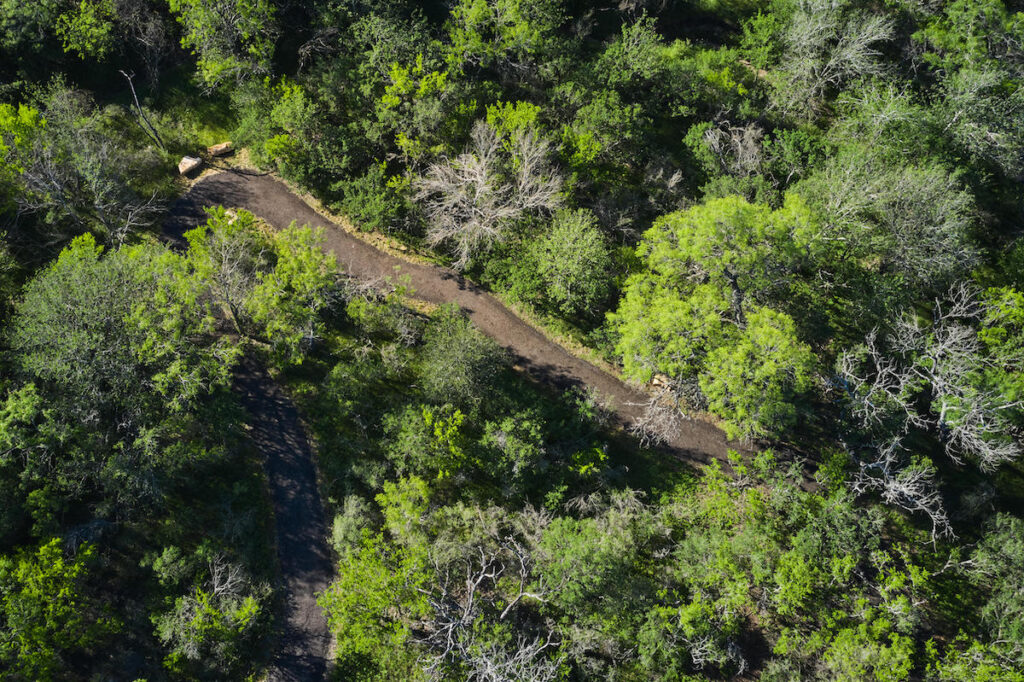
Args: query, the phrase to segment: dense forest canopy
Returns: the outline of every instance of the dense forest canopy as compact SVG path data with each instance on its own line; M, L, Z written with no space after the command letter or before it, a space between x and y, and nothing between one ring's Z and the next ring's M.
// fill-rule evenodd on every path
M335 575L318 599L336 644L330 674L340 680L923 680L1024 681L1024 4L1013 0L444 0L0 0L0 677L13 680L260 679L275 658L283 594L267 477L233 378L245 360L266 368L300 410L315 448ZM297 223L282 231L239 207L215 207L181 236L163 228L172 204L195 180L175 173L179 159L229 139L237 154L219 165L275 174L371 239L475 281L546 333L644 389L647 412L624 431L598 393L537 382L455 305L425 305L399 273L385 282L352 278L320 229ZM701 464L673 445L687 419L711 421L739 444L727 460Z

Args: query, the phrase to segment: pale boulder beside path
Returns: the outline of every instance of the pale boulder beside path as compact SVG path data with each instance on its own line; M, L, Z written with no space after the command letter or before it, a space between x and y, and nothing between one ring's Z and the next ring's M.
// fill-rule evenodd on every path
M233 152L232 142L228 141L210 146L206 149L211 157L218 157L227 155Z
M186 175L192 172L202 166L203 162L200 157L185 156L178 162L178 171L180 175Z

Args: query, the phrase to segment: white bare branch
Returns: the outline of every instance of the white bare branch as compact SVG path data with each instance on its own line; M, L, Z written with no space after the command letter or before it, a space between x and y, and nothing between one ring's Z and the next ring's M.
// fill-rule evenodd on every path
M462 270L475 254L485 251L505 238L508 229L520 218L531 213L551 211L559 205L562 179L549 163L549 144L531 132L516 133L511 141L510 151L496 132L482 120L473 127L470 148L455 158L432 164L424 175L416 180L414 198L422 206L428 221L427 242L433 246L445 243L450 245L456 257L454 268Z

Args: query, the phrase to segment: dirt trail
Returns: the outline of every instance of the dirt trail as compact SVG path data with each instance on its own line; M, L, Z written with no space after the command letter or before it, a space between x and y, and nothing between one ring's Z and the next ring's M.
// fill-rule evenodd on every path
M173 219L168 228L182 232L204 220L203 206L221 205L246 209L266 220L274 229L283 229L293 222L325 227L326 247L334 252L346 272L358 278L394 277L398 274L409 276L415 297L433 303L454 302L466 311L476 326L509 350L523 368L537 379L563 389L573 385L593 388L613 411L620 425L627 426L642 415L642 408L632 403L644 403L645 396L608 373L573 355L519 318L495 298L449 269L405 262L373 247L322 216L272 176L242 171L229 171L204 177L172 208ZM722 430L702 421L686 421L667 449L680 458L693 463L705 463L713 459L725 460L728 448L747 450L740 443L728 442Z
M252 416L250 438L263 455L275 516L275 533L282 588L283 608L275 659L266 679L276 682L302 682L324 679L331 640L324 614L316 602L316 595L327 588L332 574L332 562L326 543L326 527L318 487L314 455L296 409L263 368L251 359L246 359L235 375L235 388L245 408Z

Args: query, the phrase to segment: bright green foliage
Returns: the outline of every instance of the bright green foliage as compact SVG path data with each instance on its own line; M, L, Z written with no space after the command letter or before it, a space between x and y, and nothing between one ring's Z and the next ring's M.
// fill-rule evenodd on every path
M890 623L865 604L865 622L855 627L839 629L825 651L822 663L823 673L831 679L847 682L870 679L880 682L898 682L907 679L912 668L913 642L908 638L892 632Z
M629 92L631 96L633 88L639 84L656 89L666 86L670 77L666 72L668 64L664 40L656 31L654 18L647 16L643 16L633 23L623 23L621 34L597 57L596 68L610 85L623 92Z
M59 430L39 425L44 421L44 399L32 383L7 391L0 406L0 488L0 541L6 542L14 538L31 518L35 523L34 529L40 536L51 532L54 526L54 512L59 511L59 504L53 506L52 488L42 488L25 493L47 475L45 457L32 458L24 467L19 456L22 452L45 449ZM48 505L38 503L43 501L52 503Z
M276 261L272 270L258 273L258 281L245 303L246 310L263 335L270 340L276 352L285 362L296 363L300 361L305 350L319 337L323 327L321 315L330 305L337 288L338 269L336 259L325 250L322 227L315 231L307 226L301 228L294 224L273 236Z
M767 300L780 284L774 273L793 273L811 251L818 228L814 215L798 197L789 196L783 208L773 211L768 207L750 203L738 197L716 199L688 210L664 216L647 234L640 250L655 278L667 285L684 286L685 279L704 274L710 284L731 296L740 297L736 314L741 315L743 302L749 298L759 302Z
M1024 678L1024 673L1008 668L1005 661L993 646L983 644L961 634L950 643L944 655L940 654L933 640L928 642L928 662L926 679L930 682L1021 682Z
M560 620L560 626L582 642L590 641L612 655L622 655L634 645L635 630L644 593L651 587L646 578L635 570L644 560L644 553L660 530L656 521L631 493L622 493L611 497L592 518L577 519L564 517L554 519L540 537L536 551L538 574L546 584L555 586L549 598Z
M919 624L916 608L927 589L928 577L905 552L893 556L876 550L878 518L857 509L846 495L821 496L803 492L771 471L778 466L770 455L761 455L751 466L741 465L738 474L772 484L736 489L715 468L707 472L696 495L676 497L676 506L668 507L671 520L687 533L674 554L674 567L693 595L690 606L680 611L678 628L687 628L688 609L705 613L696 623L711 624L718 660L730 660L727 643L736 635L744 613L754 610L762 624L770 620L783 627L773 650L780 658L767 668L783 667L802 679L864 679L872 673L886 680L907 679L914 647L910 635ZM870 606L880 594L882 606ZM754 594L764 595L760 604L753 599Z
M554 0L460 0L451 11L449 31L451 44L448 62L456 68L489 67L498 64L523 67L548 54L554 49L556 31L564 19L561 4Z
M381 98L381 104L388 109L393 109L401 105L404 98L431 96L444 90L448 74L448 71L428 71L424 65L423 54L418 54L414 67L408 68L398 63L392 64L389 76L390 82L385 88L384 94Z
M182 45L193 50L197 54L200 75L206 86L212 88L234 81L241 81L269 73L277 29L275 22L275 7L267 0L169 0L170 8L183 28Z
M399 176L388 176L386 163L372 164L365 175L339 185L344 193L339 208L362 231L391 231L402 226L408 213L409 203L405 195L410 179Z
M1007 403L1016 403L1024 398L1024 295L1012 288L989 289L984 296L985 315L977 335L985 348L992 363L986 372L986 383L995 386Z
M960 152L1011 177L1018 175L1022 167L1018 150L1024 137L1024 130L1019 113L1024 102L1024 81L1017 65L1022 55L1020 36L1024 30L1024 13L1012 5L998 0L955 0L920 14L920 28L911 36L925 48L924 61L932 66L942 83L942 105L936 108L941 125Z
M914 609L928 584L928 573L911 563L905 552L901 561L895 561L887 552L876 552L871 555L872 570L876 572L873 587L882 598L881 606L875 606L865 597L853 598L853 607L856 617L851 619L847 613L837 611L824 617L822 627L813 633L805 634L793 629L785 629L775 647L776 653L789 654L814 666L815 657L821 657L815 666L817 675L825 679L858 680L870 679L889 682L896 682L907 679L913 667L915 646L910 636L921 623ZM847 571L854 566L852 562L843 567Z
M385 129L391 132L395 147L408 160L419 160L452 148L450 136L458 134L459 120L473 113L475 101L453 111L445 104L453 96L454 84L449 78L449 73L436 58L418 53L410 67L394 61L390 66L383 93L375 104L378 118Z
M252 214L246 211L234 212L218 207L208 211L209 219L206 224L186 233L189 244L187 259L197 277L208 285L215 301L227 309L237 330L268 341L278 359L285 363L298 363L322 330L321 316L333 301L337 288L338 267L335 258L324 250L322 231L293 225L278 233L267 234Z
M562 128L562 152L572 166L582 169L610 164L620 164L628 162L629 157L642 135L641 131L649 125L639 105L626 103L616 90L605 90L587 94L586 100L576 112L572 121Z
M226 388L240 352L272 361L315 435L324 501L332 513L340 579L323 598L338 644L337 678L359 680L496 679L688 682L711 679L1022 682L1020 477L1015 473L1024 425L1024 249L1019 242L1024 203L1024 13L1018 0L714 0L668 1L458 0L449 3L319 0L0 0L0 475L0 674L19 679L258 679L271 655L269 581L274 570L259 454L246 445L238 402ZM407 287L367 287L341 280L318 232L294 227L278 233L249 213L217 209L180 252L156 243L179 155L224 138L367 230L386 230L412 248L448 248L471 280L527 307L552 331L622 365L657 396L634 425L646 443L680 426L672 406L715 412L729 436L785 441L800 472L765 454L732 455L730 472L693 472L619 434L595 395L539 388L506 367L500 349L451 306L431 313L406 305ZM86 633L106 618L91 600L97 580L129 630L111 647ZM43 543L56 536L101 556L101 569L74 573L73 559ZM688 424L682 441L710 455L711 424ZM75 578L48 591L26 577L52 569ZM194 53L199 96L168 40ZM119 69L137 70L138 111ZM42 629L50 608L74 613Z
M697 382L712 410L726 419L732 433L745 436L774 434L792 422L795 412L791 403L795 395L810 388L815 360L809 348L800 341L791 317L763 306L784 293L813 248L816 222L805 204L791 195L783 207L775 211L732 196L663 217L646 235L638 251L648 268L626 282L625 297L613 317L620 336L617 346L628 375L645 382L656 372L687 382Z
M932 49L924 55L927 61L944 69L951 70L973 65L980 61L994 58L1004 50L1012 49L1011 44L1002 42L1007 38L1017 35L1024 29L1024 12L1010 12L1007 4L998 0L953 0L945 4L940 11L931 13L923 23L923 27L912 36Z
M297 81L284 77L273 83L269 77L260 82L251 82L237 88L231 93L236 106L243 114L243 119L233 135L237 144L249 147L254 161L259 165L275 168L287 179L307 186L322 187L332 185L349 164L347 137L340 134L325 135L324 131L330 124L325 115L326 105L309 90Z
M483 451L480 457L482 465L502 486L506 492L524 488L527 482L531 482L537 474L545 453L543 423L535 414L526 413L507 417L499 421L489 421L484 426L484 434L480 441Z
M36 108L23 104L16 106L3 102L0 106L0 152L3 156L6 163L13 163L17 158L18 151L26 149L45 126L45 121ZM13 170L19 172L24 171L23 167L13 166Z
M351 553L339 568L337 579L317 601L327 614L329 625L338 642L337 667L347 678L357 680L416 679L407 642L410 636L409 627L397 619L382 620L381 614L405 614L415 616L420 605L413 590L424 578L424 567L401 550L391 551L380 537L366 536L357 552Z
M116 11L113 0L81 0L77 7L59 17L55 29L56 35L61 39L65 52L75 52L80 58L93 57L102 60L110 51L114 43L113 24Z
M327 614L330 628L338 639L338 666L350 680L416 679L409 641L411 634L408 620L424 616L427 606L423 594L418 591L430 578L425 550L423 528L429 492L422 479L411 477L385 486L384 493L376 497L385 518L385 526L394 542L389 544L382 536L365 531L357 548L351 550L331 586L317 601Z
M641 381L649 381L655 373L663 373L673 377L694 377L700 372L709 349L717 348L726 342L731 331L728 303L712 285L696 285L685 300L674 296L654 282L635 276L627 282L626 294L612 319L616 324L621 338L615 350L621 354L626 371L632 377Z
M750 313L737 341L733 345L717 347L708 354L704 371L700 375L700 387L712 411L725 419L726 430L732 437L767 436L778 434L795 422L796 411L791 402L793 396L811 389L816 361L810 348L798 340L794 323L787 315L764 308Z
M607 300L612 264L609 250L592 214L581 210L573 212L561 212L556 214L549 232L535 244L535 258L539 274L545 286L545 296L567 315L580 316L592 315Z
M536 129L539 124L538 119L541 111L538 106L529 102L518 101L516 102L499 102L487 107L486 123L502 138L507 141L511 140L516 133L524 133Z
M165 610L152 615L156 635L168 650L163 666L171 673L182 676L230 676L246 666L248 653L265 630L269 615L267 608L270 591L268 587L252 580L242 565L233 562L222 552L216 551L208 540L190 553L176 546L165 547L159 555L147 557L144 563L151 565L161 586L165 591Z
M115 629L115 622L105 615L96 599L87 595L84 586L96 550L89 544L80 545L71 557L66 556L60 539L54 538L32 551L25 551L15 557L0 557L0 661L6 670L17 677L41 681L60 679L70 656L94 651Z
M33 107L21 104L16 107L6 103L0 103L0 208L6 208L15 191L18 175L25 171L24 160L29 149L45 126L45 121L38 110Z
M384 519L383 526L397 543L417 551L425 549L424 525L430 505L432 491L422 478L414 475L400 478L395 483L387 482L382 487L382 492L374 498L381 510Z
M467 446L466 437L459 432L466 415L446 404L440 408L409 406L401 413L388 415L384 418L383 425L390 438L388 454L400 476L411 474L439 479L446 479L465 471L476 464L466 452Z
M178 599L172 612L157 621L157 635L172 651L164 662L169 670L180 673L188 670L188 661L209 657L218 662L219 666L230 667L232 661L245 651L243 641L256 622L260 607L256 599L251 596L240 598L219 599L203 589L197 589L194 594Z
M258 162L273 162L285 177L301 182L307 182L311 179L305 169L303 160L313 152L310 143L320 124L316 105L299 84L283 79L280 83L266 89L266 95L272 102L269 114L261 123L267 127L261 149L256 145L255 157Z

